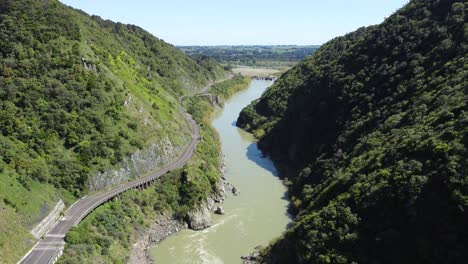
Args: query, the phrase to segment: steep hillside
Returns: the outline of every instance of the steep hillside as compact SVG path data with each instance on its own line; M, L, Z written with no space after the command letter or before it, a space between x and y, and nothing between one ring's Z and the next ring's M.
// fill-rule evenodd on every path
M150 187L141 191L133 190L122 194L120 198L105 204L93 212L66 236L67 245L58 263L129 263L136 251L146 252L144 247L138 241L144 240L144 245L151 244L151 226L160 223L162 228L167 228L161 220L161 215L169 215L178 220L187 221L187 214L206 200L207 196L223 193L219 180L221 159L217 133L211 126L211 120L213 112L216 108L211 99L214 96L219 96L217 103L221 103L236 91L247 88L250 82L250 78L236 77L235 78L213 85L207 94L200 96L184 97L184 104L187 110L201 126L201 132L202 140L197 146L196 152L190 163L180 169L174 170Z
M468 252L468 173L467 168L468 118L467 97L468 3L464 1L443 0L439 1L413 0L379 25L361 29L328 42L313 55L285 74L258 100L242 111L236 124L260 136L260 146L283 167L296 219L281 239L274 243L264 252L264 261L274 263L465 263Z
M0 0L0 260L7 262L15 260L34 242L27 232L43 218L61 198L68 204L89 191L104 188L127 178L115 179L103 172L114 169L125 171L127 164L134 162L128 158L138 150L140 160L145 149L155 150L156 160L161 163L177 155L188 141L191 132L186 122L185 112L178 99L182 95L207 85L208 81L217 78L224 78L224 71L219 65L212 63L197 63L182 52L138 27L104 20L67 7L55 0Z

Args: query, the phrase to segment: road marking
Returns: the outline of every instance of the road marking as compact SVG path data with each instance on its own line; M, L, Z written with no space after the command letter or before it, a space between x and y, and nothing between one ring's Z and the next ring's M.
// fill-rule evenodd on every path
M195 148L199 140L200 134L200 130L198 126L190 115L188 115L192 128L194 135L198 135L197 137L193 138L189 144L176 160L162 169L134 182L129 182L100 193L95 194L90 196L86 196L78 200L65 212L65 216L53 226L45 236L46 238L60 238L60 241L39 241L23 258L19 263L30 263L35 264L41 261L43 256L51 250L55 250L51 256L45 256L46 263L50 262L54 256L56 251L65 243L63 239L72 226L80 222L95 209L119 194L151 182L160 178L171 170L181 167L188 162L191 157L195 154ZM40 255L36 258L35 257L36 254ZM35 259L34 260L29 260L34 257ZM76 219L74 223L72 219ZM85 211L80 213L83 209Z
M48 250L42 250L42 252L39 256L33 263L34 264L38 262L47 251Z
M65 234L50 234L46 235L46 239L47 237L56 238L64 238L65 236Z

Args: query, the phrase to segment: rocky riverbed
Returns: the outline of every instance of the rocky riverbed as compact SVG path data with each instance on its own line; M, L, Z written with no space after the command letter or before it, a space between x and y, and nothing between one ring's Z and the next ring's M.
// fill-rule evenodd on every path
M168 215L161 215L152 225L149 230L141 230L137 235L137 241L134 245L128 263L135 264L140 264L153 263L148 253L147 249L150 245L155 244L159 242L168 236L178 231L183 228L187 228L188 227L187 223L175 220L172 216Z
M148 264L153 263L149 255L148 250L150 246L158 243L167 237L177 232L182 229L189 228L195 230L201 230L211 226L211 212L220 213L221 210L224 215L224 210L221 205L227 196L227 193L233 193L234 186L226 181L225 177L221 177L220 183L218 188L218 192L214 193L198 208L188 213L186 221L180 221L175 219L170 215L160 215L151 226L149 229L142 230L136 234L136 242L133 247L128 263L133 264Z
M250 254L245 256L242 256L240 257L241 261L242 264L256 264L261 262L260 251L262 248L262 246L257 246L254 251Z

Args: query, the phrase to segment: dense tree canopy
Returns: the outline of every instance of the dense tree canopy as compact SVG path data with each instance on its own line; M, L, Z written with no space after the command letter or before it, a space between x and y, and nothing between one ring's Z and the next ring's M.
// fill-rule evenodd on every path
M0 258L9 264L28 247L28 231L44 217L60 198L68 203L87 193L90 176L118 167L125 158L136 151L155 143L168 142L173 146L182 148L191 136L185 118L185 111L178 98L207 85L210 80L224 78L225 72L221 66L211 61L196 61L177 49L136 26L111 22L68 7L55 0L1 0L0 5ZM16 219L21 219L19 230L15 229L15 240L10 241L10 228ZM10 244L18 244L13 250L6 247Z
M243 45L241 46L180 46L180 49L189 55L197 58L207 56L224 65L239 65L275 67L288 66L294 65L311 54L318 49L319 46L314 45L308 46L284 45Z
M23 177L51 183L69 189L83 190L89 170L94 168L104 169L108 161L113 164L118 163L129 152L146 145L142 124L134 120L124 105L132 94L144 103L156 106L148 109L157 121L160 116L180 111L174 106L172 97L182 94L188 89L203 85L214 75L181 52L137 27L106 21L77 12L54 1L2 1L2 13L0 23L0 63L1 67L0 78L0 123L2 160ZM63 150L72 150L69 160L62 158ZM217 75L221 75L218 65L210 65ZM19 162L20 158L30 162Z
M343 37L339 37L322 46L316 53L285 74L258 100L242 111L237 124L261 137L260 146L280 163L289 167L289 173L285 172L296 218L282 239L272 245L265 253L265 259L271 262L287 263L466 263L468 243L468 217L467 92L467 26L468 4L464 1L443 0L439 1L413 0L379 25L360 29Z
M184 220L188 212L206 200L207 196L219 188L218 182L220 173L221 157L216 133L210 124L214 109L213 102L209 100L210 96L194 96L184 98L184 104L188 111L201 126L202 141L197 145L196 154L190 163L180 169L173 170L147 190L126 192L117 200L108 203L94 211L77 227L67 234L66 239L67 245L63 255L59 262L68 264L93 262L106 263L126 263L138 235L147 230L161 214L171 214L179 220ZM248 86L250 78L235 77L212 86L209 92L213 96L221 96L219 103L235 92Z

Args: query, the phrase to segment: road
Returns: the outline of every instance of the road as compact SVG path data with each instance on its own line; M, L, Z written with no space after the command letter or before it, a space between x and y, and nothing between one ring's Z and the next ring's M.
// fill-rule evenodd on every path
M121 193L150 183L159 178L167 172L181 167L186 164L193 155L197 144L200 138L200 131L198 126L193 119L189 116L188 120L191 124L193 131L191 140L189 144L182 154L171 164L162 169L147 176L134 181L122 184L109 190L100 192L86 197L79 200L68 209L64 216L33 248L26 257L19 262L22 264L38 264L55 263L54 259L61 254L63 248L65 235L72 227L80 222L90 213L96 208Z
M179 97L179 101L182 101L184 98L189 97L197 96L201 96L205 95L209 93L209 91L213 85L220 83L233 78L235 76L230 74L226 77L226 78L214 81L212 80L210 80L206 86L193 93L188 95L184 95Z
M226 78L218 80L212 81L214 80L209 81L207 86L204 87L198 91L194 94L192 96L204 94L207 94L213 85L224 82L225 81L233 78L234 76L230 74L226 77Z

